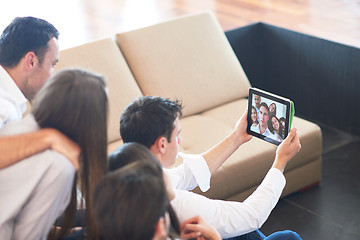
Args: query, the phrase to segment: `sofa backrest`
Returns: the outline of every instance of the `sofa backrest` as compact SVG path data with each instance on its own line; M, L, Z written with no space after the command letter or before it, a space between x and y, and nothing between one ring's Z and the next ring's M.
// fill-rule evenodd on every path
M117 42L134 76L144 95L162 96L168 98L181 100L184 106L184 116L195 114L231 101L242 98L247 96L250 84L241 66L214 15L208 11L203 13L182 17L166 22L129 32L120 33L116 35Z
M119 127L120 117L123 109L133 100L138 97L142 96L141 92L122 54L113 38L107 38L72 48L60 51L60 61L56 66L56 70L67 68L83 68L101 74L107 78L107 86L109 90L109 104L108 139L109 143L120 139Z

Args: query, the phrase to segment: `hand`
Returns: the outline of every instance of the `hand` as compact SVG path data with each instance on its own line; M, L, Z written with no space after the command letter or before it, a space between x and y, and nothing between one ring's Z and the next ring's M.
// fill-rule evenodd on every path
M63 134L55 129L43 129L43 131L47 131L48 136L48 140L50 144L50 148L53 150L58 152L64 155L73 165L76 171L79 169L79 158L81 151L80 147L74 142Z
M246 108L240 119L237 122L234 129L233 133L236 134L241 143L242 144L251 140L252 136L247 133L247 128L248 120L247 122L248 114L248 108Z
M283 172L288 162L300 151L301 147L301 146L297 132L297 128L293 128L289 133L287 137L278 147L276 151L276 155L273 167L277 168Z
M219 234L216 230L216 229L211 226L207 223L199 216L196 216L186 220L182 223L180 227L181 233L181 239L191 239L195 238L197 240L221 240L221 238Z

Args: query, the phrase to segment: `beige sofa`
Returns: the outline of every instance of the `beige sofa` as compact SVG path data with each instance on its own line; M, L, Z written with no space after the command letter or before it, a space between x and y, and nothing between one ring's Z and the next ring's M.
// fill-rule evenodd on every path
M70 67L80 67L103 74L108 80L110 110L109 123L109 153L122 144L119 132L119 121L122 109L134 99L143 95L160 96L173 99L180 99L184 106L184 114L181 119L183 143L181 147L183 152L200 153L208 149L229 134L246 107L248 91L250 84L244 72L215 17L209 12L204 12L186 16L145 28L117 34L114 38L103 39L61 51L57 70ZM241 201L251 193L259 184L272 164L275 154L276 146L254 138L249 142L243 145L228 159L212 177L211 189L203 195L213 198L235 200ZM322 142L321 131L317 125L296 116L292 125L297 127L302 145L301 151L288 165L285 172L287 183L283 196L321 181Z

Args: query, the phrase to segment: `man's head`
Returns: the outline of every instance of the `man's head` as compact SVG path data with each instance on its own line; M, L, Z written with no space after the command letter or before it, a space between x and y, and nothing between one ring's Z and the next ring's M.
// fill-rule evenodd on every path
M254 99L256 107L259 109L261 101L261 97L258 95L254 95Z
M153 97L145 96L135 100L126 107L121 117L120 124L120 133L122 138L125 143L130 142L136 142L147 146L159 160L164 167L169 167L174 163L178 150L178 145L181 141L180 133L181 129L179 119L182 114L182 107L179 102L159 97Z
M44 20L32 17L16 17L5 29L0 37L0 65L6 69L26 98L31 100L49 77L53 74L55 64L58 62L59 56L58 38L59 34L58 30L51 24Z
M259 123L261 127L266 128L267 128L269 119L269 110L268 105L264 102L263 101L260 105L259 112Z

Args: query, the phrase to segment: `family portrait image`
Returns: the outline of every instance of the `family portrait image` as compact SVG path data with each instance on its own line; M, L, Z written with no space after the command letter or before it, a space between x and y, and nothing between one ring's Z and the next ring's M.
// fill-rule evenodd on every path
M254 132L262 135L278 142L282 142L286 136L285 137L286 109L286 105L261 96L253 94L252 99L251 115L250 117L251 121L251 125L250 130Z

